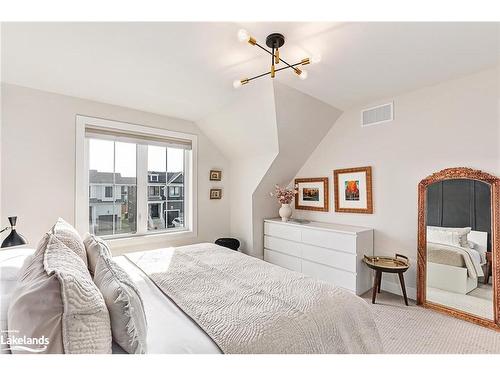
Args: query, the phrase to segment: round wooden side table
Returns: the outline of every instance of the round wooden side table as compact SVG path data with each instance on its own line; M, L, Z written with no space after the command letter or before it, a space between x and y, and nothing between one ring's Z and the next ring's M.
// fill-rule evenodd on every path
M375 304L377 292L380 293L382 274L383 272L392 273L396 273L398 274L406 306L408 306L408 302L404 280L403 274L409 267L409 262L408 257L400 254L395 254L395 257L373 256L367 256L365 255L363 260L365 264L376 272L375 274L374 283L372 291L372 303Z

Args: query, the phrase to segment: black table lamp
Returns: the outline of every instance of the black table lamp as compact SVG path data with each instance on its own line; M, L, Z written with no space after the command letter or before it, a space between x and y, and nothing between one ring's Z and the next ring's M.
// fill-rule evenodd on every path
M18 233L17 232L15 228L17 220L17 216L13 216L8 218L10 223L10 227L7 227L1 230L0 233L1 233L8 229L12 229L9 235L5 238L1 245L1 248L23 245L27 243L27 241L23 236Z

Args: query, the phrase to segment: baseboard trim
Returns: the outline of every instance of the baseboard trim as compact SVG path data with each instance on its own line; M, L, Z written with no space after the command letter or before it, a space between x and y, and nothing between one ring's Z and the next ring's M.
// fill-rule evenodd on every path
M401 289L400 283L396 283L382 279L381 290L389 292L398 295L403 295ZM416 300L416 288L406 286L407 297L411 299Z

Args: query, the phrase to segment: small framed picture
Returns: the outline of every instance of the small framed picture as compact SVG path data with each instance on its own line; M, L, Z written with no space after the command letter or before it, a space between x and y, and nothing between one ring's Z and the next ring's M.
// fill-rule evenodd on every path
M295 188L297 191L295 199L295 208L304 210L321 211L328 212L329 208L329 194L328 177L321 177L319 178L301 178L295 179Z
M372 185L372 172L371 167L360 167L358 168L353 168L334 170L335 205L335 212L358 213L362 213L373 214Z
M221 181L222 176L222 172L219 170L210 170L209 180L212 181Z
M222 197L222 189L218 188L213 188L215 189L210 189L210 199L221 199Z

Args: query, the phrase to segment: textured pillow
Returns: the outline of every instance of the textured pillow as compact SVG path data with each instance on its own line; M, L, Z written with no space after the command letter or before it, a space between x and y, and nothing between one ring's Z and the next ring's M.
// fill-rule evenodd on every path
M86 252L87 260L88 264L88 268L91 274L94 275L97 261L100 256L101 252L102 252L109 257L112 257L111 251L105 242L100 238L96 236L89 233L86 233L83 241Z
M96 264L94 275L94 281L102 293L110 315L113 340L118 344L127 352L133 354L142 354L146 353L146 345L147 325L143 302L136 286L128 275L117 263L113 261L110 255L109 250L102 240L93 238L93 248L100 247Z
M74 227L61 218L58 218L57 223L51 228L51 233L55 235L59 241L60 241L79 256L87 266L87 257L84 244L80 236Z
M444 244L448 244L456 246L464 247L469 248L468 244L467 235L470 233L471 229L470 227L461 228L457 228L441 227L427 226L427 238L429 242L439 243Z
M9 338L18 337L40 338L44 337L48 339L48 345L41 353L86 353L90 354L99 353L111 353L111 335L109 315L102 296L92 280L86 266L78 256L52 234L48 233L42 238L31 261L26 263L20 273L18 286L12 295L11 302L8 312ZM26 353L22 348L14 349L12 353Z

